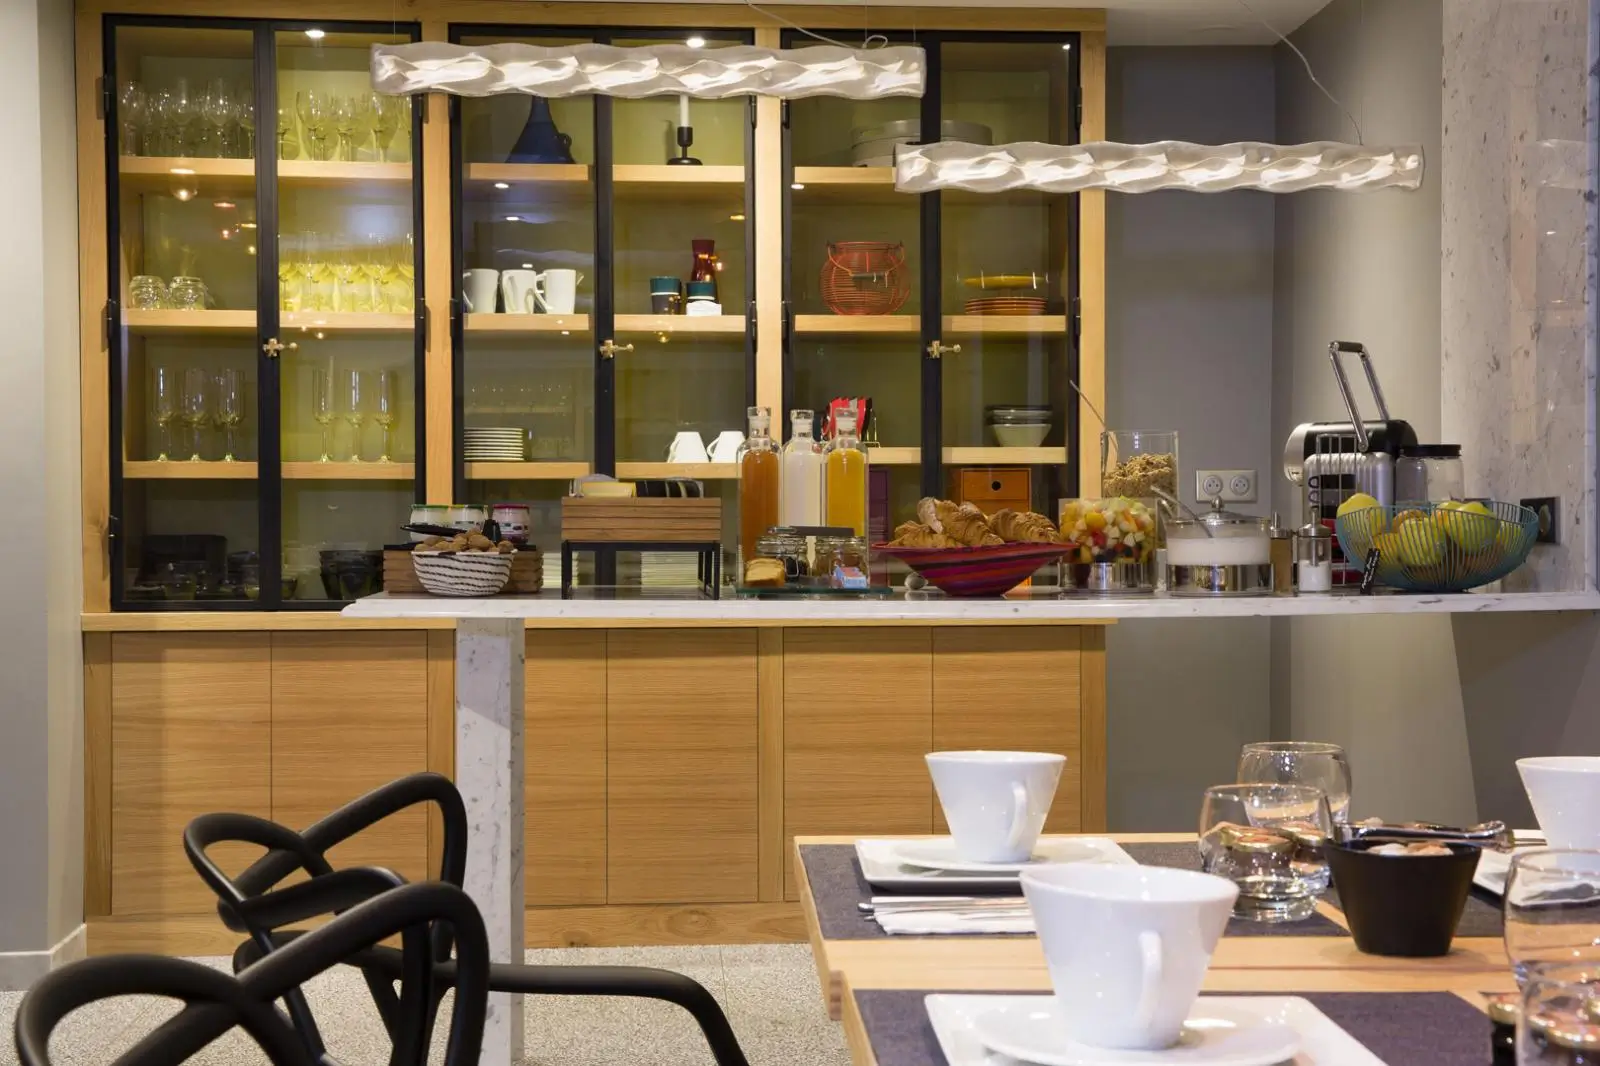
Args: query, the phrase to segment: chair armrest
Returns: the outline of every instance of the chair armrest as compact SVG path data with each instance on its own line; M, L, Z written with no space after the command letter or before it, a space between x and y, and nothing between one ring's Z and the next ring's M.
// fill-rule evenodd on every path
M266 889L299 868L313 878L333 872L323 856L308 846L299 834L267 819L240 813L214 813L197 817L186 826L183 835L183 844L186 855L199 876L218 898L221 918L235 931L245 931L236 921L234 908L243 900ZM266 848L268 852L249 869L268 869L273 875L270 880L262 879L258 887L249 888L228 878L207 855L207 848L223 842L247 843Z
M338 914L374 897L406 884L405 878L389 870L378 867L354 867L331 872L310 880L242 899L232 905L251 932L274 930L319 916Z
M443 857L439 879L460 888L464 880L468 829L464 804L458 790L450 779L433 772L419 772L390 782L359 797L303 830L301 836L310 847L324 855L333 847L378 822L411 806L432 802L439 808L444 826ZM250 871L240 878L242 885Z

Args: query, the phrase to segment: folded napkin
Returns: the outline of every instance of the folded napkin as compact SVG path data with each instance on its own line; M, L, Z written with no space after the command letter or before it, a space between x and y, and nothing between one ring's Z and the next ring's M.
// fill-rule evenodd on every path
M990 915L941 911L926 911L903 913L889 912L874 915L874 919L887 935L968 935L1035 934L1035 927L1030 914L1012 914Z

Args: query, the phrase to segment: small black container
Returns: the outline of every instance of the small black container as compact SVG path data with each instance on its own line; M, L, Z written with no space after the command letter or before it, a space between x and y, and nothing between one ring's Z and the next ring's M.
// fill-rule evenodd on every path
M1424 957L1441 956L1448 952L1467 899L1480 854L1479 849L1465 845L1449 845L1451 856L1380 855L1368 853L1368 845L1343 846L1330 843L1325 850L1340 903L1359 951L1382 956Z

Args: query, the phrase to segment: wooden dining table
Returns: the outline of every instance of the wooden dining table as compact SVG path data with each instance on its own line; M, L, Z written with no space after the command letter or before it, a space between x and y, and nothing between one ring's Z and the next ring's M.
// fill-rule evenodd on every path
M884 991L1050 992L1050 981L1038 939L1030 935L870 936L826 934L819 908L841 906L842 900L820 898L807 871L807 848L855 844L855 837L796 837L794 872L828 1016L841 1023L856 1066L881 1066L861 1012L861 995ZM1328 923L1314 923L1329 935L1308 935L1253 929L1250 935L1224 935L1213 956L1202 990L1215 993L1431 992L1452 994L1482 1010L1484 994L1516 989L1500 936L1457 936L1448 955L1434 958L1399 958L1364 954L1356 948L1343 913L1329 901L1318 901L1317 911ZM1105 834L1120 844L1195 844L1195 834Z

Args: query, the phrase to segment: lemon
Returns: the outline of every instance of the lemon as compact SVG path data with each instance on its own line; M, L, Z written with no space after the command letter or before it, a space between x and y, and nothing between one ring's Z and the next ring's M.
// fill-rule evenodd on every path
M1386 514L1377 500L1370 495L1356 492L1339 505L1336 516L1341 519L1349 519L1343 524L1348 533L1370 540L1387 531L1388 526Z
M1492 511L1481 502L1473 501L1453 506L1442 505L1443 525L1449 537L1464 552L1471 556L1484 551L1494 544L1501 525Z
M1403 534L1390 534L1400 538L1398 557L1406 566L1416 568L1433 566L1440 562L1448 545L1446 535L1436 527L1423 523L1408 523L1408 527Z

